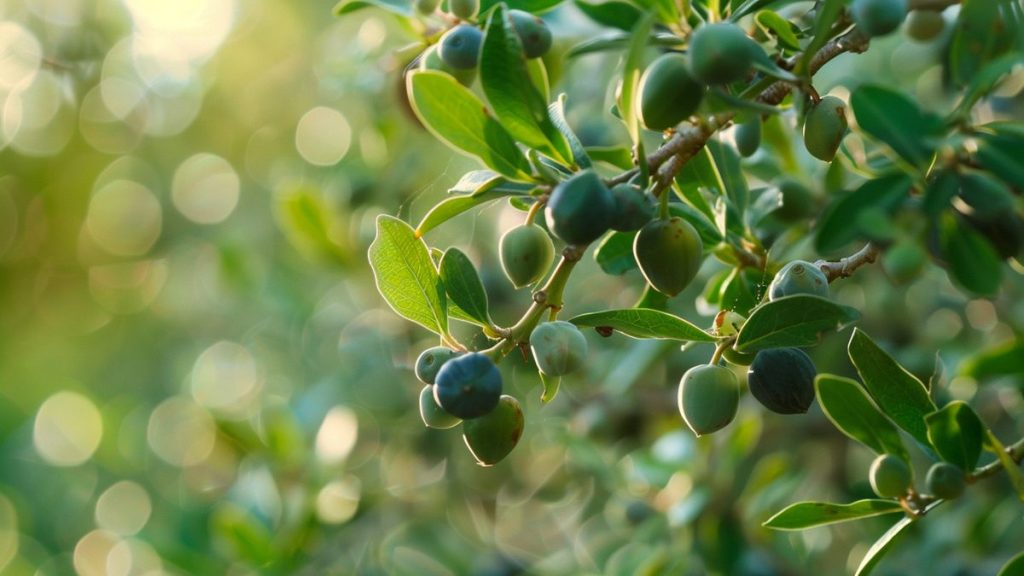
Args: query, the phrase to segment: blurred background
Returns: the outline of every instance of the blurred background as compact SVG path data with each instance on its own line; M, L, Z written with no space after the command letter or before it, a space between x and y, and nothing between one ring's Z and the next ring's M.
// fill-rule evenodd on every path
M401 71L421 49L415 30L374 9L335 19L328 1L237 0L4 0L0 5L0 573L13 575L306 574L839 574L855 564L887 524L885 519L795 533L768 532L759 524L783 506L801 499L851 500L867 496L868 450L849 444L815 407L803 418L771 415L744 397L740 418L722 433L696 441L674 407L676 382L688 367L708 359L711 349L588 335L592 357L584 373L567 378L555 403L541 407L537 377L522 357L503 362L507 390L523 401L528 429L516 452L494 469L475 466L457 431L425 430L415 407L419 389L410 367L420 350L437 343L429 333L397 317L376 294L365 255L377 214L391 213L415 222L474 164L441 146L418 127L401 98ZM946 398L969 399L1005 441L1024 433L1019 376L979 382L956 374L965 355L1012 338L1024 324L1020 282L993 301L968 299L935 267L897 287L879 266L842 283L836 298L865 310L864 328ZM878 574L991 574L1021 545L1022 509L1001 477L987 481L908 535ZM830 64L819 86L841 94L866 74L901 86L926 106L944 106L940 48L893 38L886 48ZM496 256L498 232L519 222L522 214L499 202L428 234L430 245L465 249L481 270L500 324L514 320L530 299L502 277ZM626 136L610 115L610 78L618 53L547 63L554 84L570 94L569 119L588 145L622 145ZM569 287L573 311L631 305L639 296L639 274L605 277L589 257ZM557 53L600 32L569 5L547 15L558 39ZM813 352L820 371L852 374L844 353L846 335L836 335ZM701 325L710 325L712 313L695 282L672 309ZM796 147L801 179L823 194L825 174ZM789 254L815 257L807 244L794 243ZM1019 107L1019 81L1002 102ZM711 262L701 274L706 279L723 268ZM754 157L752 170L773 160Z

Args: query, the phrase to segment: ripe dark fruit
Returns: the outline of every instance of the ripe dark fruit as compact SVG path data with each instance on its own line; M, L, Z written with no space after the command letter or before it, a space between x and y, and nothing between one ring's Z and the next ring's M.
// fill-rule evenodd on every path
M879 496L885 498L897 498L903 496L911 486L912 478L911 470L904 461L896 456L887 454L878 456L871 465L869 472L869 480L873 490Z
M757 151L761 144L762 128L762 124L759 118L738 125L735 132L735 139L737 150L742 157L750 157Z
M480 8L480 0L448 0L448 9L451 14L463 20L474 18L478 13Z
M420 61L420 69L425 70L435 70L444 72L455 78L459 83L465 86L471 86L475 79L477 74L476 68L460 69L451 66L444 62L439 53L439 47L436 45L428 48L423 54Z
M553 321L540 324L532 332L530 338L531 349L535 360L540 371L549 376L559 376L570 373L580 368L586 359L588 346L585 337L575 325L564 321Z
M958 467L948 463L941 462L932 465L927 474L926 479L926 488L929 493L939 498L946 499L955 499L959 497L963 494L965 487L965 473Z
M858 28L869 36L874 37L886 35L896 30L902 23L907 15L907 0L853 0L850 9L851 15Z
M612 223L615 206L615 202L611 192L596 173L588 169L580 172L556 186L549 199L545 213L548 224L553 233L569 245L585 245L595 240L607 231Z
M817 373L813 362L806 353L796 348L778 348L759 351L750 366L747 377L748 387L752 395L767 409L780 414L805 414L815 399L814 382Z
M750 71L755 58L762 49L736 24L722 23L701 25L692 35L689 46L689 57L690 71L697 80L706 84L728 84L745 78Z
M467 446L480 465L491 466L505 458L515 447L522 435L524 428L524 418L519 402L511 396L502 395L494 410L482 417L463 422L463 438Z
M694 279L701 265L703 256L703 246L699 235L692 225L677 216L667 219L658 219L650 222L641 229L634 241L634 255L643 274L652 287L670 297L678 294Z
M638 230L650 221L655 216L655 205L652 197L646 194L642 188L631 184L620 184L613 187L611 191L615 204L614 213L611 228L618 231L628 232Z
M525 56L530 59L541 57L550 50L553 40L552 33L546 24L540 17L524 11L514 9L509 11L510 19L523 47Z
M778 184L782 199L782 205L771 213L782 222L795 222L809 218L816 213L815 199L812 191L798 181L788 178L784 178Z
M475 68L477 64L482 40L482 32L474 26L463 24L450 29L439 41L439 54L444 63L454 68L462 70Z
M777 273L769 287L769 300L775 300L782 297L800 294L807 294L829 298L829 284L827 278L820 268L811 263L801 260L794 260L786 265Z
M448 429L458 425L462 420L444 411L437 403L434 397L432 386L428 385L421 390L419 398L419 408L422 421L428 428L443 429Z
M458 355L458 352L446 347L440 346L425 349L419 356L416 361L414 372L417 378L422 382L428 384L434 384L438 372L444 363Z
M502 237L499 244L499 250L501 265L506 275L515 287L519 288L533 284L543 277L554 259L554 246L546 231L534 224L527 224L510 229Z
M501 375L496 366L490 358L480 353L469 353L450 360L443 365L437 375L434 387L434 395L438 405L448 413L464 420L481 417L495 408L501 395L502 387Z
M941 34L945 26L945 20L940 11L919 9L911 11L907 16L905 29L908 36L913 39L920 42L927 42L933 40Z
M682 378L678 390L678 407L687 425L698 437L722 429L732 421L737 413L739 398L739 385L735 374L728 368L712 365L700 365L689 369Z
M657 58L644 72L639 85L638 115L644 126L651 130L660 131L673 127L696 112L703 97L705 86L693 78L688 68L686 57L679 53L668 53Z
M821 160L828 162L832 161L840 145L848 127L845 102L834 96L824 96L816 105L812 105L806 116L803 134L806 149L813 156Z

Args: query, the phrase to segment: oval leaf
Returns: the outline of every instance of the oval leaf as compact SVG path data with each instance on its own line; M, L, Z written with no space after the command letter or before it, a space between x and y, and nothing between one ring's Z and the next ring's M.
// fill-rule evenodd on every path
M444 254L440 263L440 276L448 296L454 304L473 320L483 326L491 326L488 308L488 299L482 283L473 264L465 254L456 248L450 248Z
M896 500L865 499L848 504L836 504L820 502L802 502L791 505L776 514L762 525L776 530L801 530L814 527L871 517L903 511L900 505Z
M809 295L795 295L777 299L755 308L738 335L736 345L738 351L748 353L770 348L789 347L804 347L817 345L825 332L840 330L859 319L859 312L853 308L837 304L828 299Z
M916 518L907 516L903 518L891 527L873 544L864 557L854 576L867 576L877 565L885 554L907 527L914 523ZM925 513L929 512L944 502L943 500L939 500L926 507L923 512Z
M610 310L579 315L569 321L578 326L586 326L598 328L611 328L636 339L663 339L698 342L712 342L716 339L710 334L681 318L662 311L642 308L632 308L629 309Z
M982 449L984 429L980 419L970 406L961 401L955 401L948 404L938 411L928 415L926 419L928 437L938 453L945 461L955 465L967 472L972 471L976 465Z
M636 234L635 232L615 232L606 236L597 247L594 253L594 259L605 273L611 275L622 275L631 270L638 268L633 251L633 245Z
M909 163L920 168L928 165L934 152L934 144L929 138L942 130L943 126L939 118L922 112L912 100L903 94L881 86L867 85L856 89L849 100L860 129L878 141L887 145Z
M940 241L942 253L948 263L948 271L953 280L968 291L983 295L994 295L999 289L1002 279L1002 262L997 252L983 236L950 214L944 214L940 221Z
M893 454L909 462L909 456L901 440L897 429L870 400L860 385L853 380L821 373L815 380L815 386L819 403L826 415L840 431L852 439L860 442L878 454Z
M997 576L1018 576L1024 573L1024 551L1023 553L1018 554L1009 560L1001 569Z

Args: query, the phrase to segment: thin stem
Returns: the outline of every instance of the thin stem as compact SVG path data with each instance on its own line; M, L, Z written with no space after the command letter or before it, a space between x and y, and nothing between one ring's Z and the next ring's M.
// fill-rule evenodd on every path
M819 267L826 276L830 283L836 279L849 277L859 268L867 264L875 262L881 253L881 249L876 245L869 242L857 252L852 255L833 262L820 260L814 264Z
M536 216L539 212L546 204L548 198L546 195L537 198L537 199L530 208L526 216L525 223L527 225L533 224Z
M1001 460L997 460L968 475L967 480L969 484L994 475L1000 471L1003 467ZM1006 450L1012 460L1019 465L1024 459L1024 437L1013 444L1007 447Z

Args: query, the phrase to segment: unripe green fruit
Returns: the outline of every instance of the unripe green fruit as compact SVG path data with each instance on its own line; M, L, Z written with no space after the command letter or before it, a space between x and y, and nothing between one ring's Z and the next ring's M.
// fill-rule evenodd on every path
M916 278L921 272L927 260L927 254L919 243L912 241L902 241L891 247L883 254L881 263L883 268L890 278L897 283L906 283Z
M652 197L646 194L642 188L627 183L614 186L611 190L615 205L611 228L618 231L628 232L638 230L650 221L654 217L656 209Z
M661 293L671 297L676 295L688 286L696 275L703 261L703 246L699 235L692 225L677 216L667 219L658 219L650 222L641 229L634 240L634 255L642 273L650 285Z
M775 300L782 297L800 294L809 294L829 298L829 286L828 279L818 266L802 260L794 260L786 265L777 273L769 287L769 300Z
M788 178L784 178L778 184L782 199L782 204L771 213L782 222L795 222L807 219L814 215L816 211L814 194L806 186L795 180Z
M941 462L932 465L927 474L926 479L926 489L930 494L943 499L955 499L961 496L965 489L965 473L958 467L948 463Z
M437 403L434 397L433 387L427 384L421 391L419 398L419 408L422 421L427 427L437 429L449 429L459 424L462 420L444 411Z
M743 79L750 71L755 58L762 49L737 25L723 22L719 23L701 25L692 35L689 46L689 57L690 71L697 80L706 84L727 84Z
M546 231L534 224L527 224L510 229L501 237L499 245L500 261L505 274L516 288L530 285L543 278L554 258L554 246Z
M917 9L910 12L907 17L906 24L906 31L908 36L913 39L920 42L927 42L932 40L939 36L945 27L945 20L941 12L932 10Z
M465 20L474 18L478 14L480 7L480 0L448 0L448 9L450 13L458 18Z
M906 494L911 485L912 479L912 472L905 462L897 456L888 454L878 456L871 465L869 472L869 480L873 490L879 496L885 498L897 498Z
M422 14L427 15L433 14L437 9L440 4L440 0L415 0L415 6L417 11Z
M423 54L420 61L420 69L441 71L455 78L461 84L468 87L473 83L477 75L477 68L460 69L450 66L440 57L438 45L435 45L428 48Z
M553 42L552 34L546 23L539 16L520 10L509 10L510 19L523 47L525 56L529 59L541 57L549 51Z
M575 325L564 321L553 321L540 324L532 332L530 336L531 349L535 360L540 371L549 376L561 376L572 372L580 368L586 359L588 346L585 337Z
M805 414L815 399L814 380L817 374L813 362L806 353L796 348L763 349L757 353L748 371L747 379L750 392L767 409L780 414Z
M449 348L441 346L425 349L417 358L414 370L416 377L422 382L428 384L434 384L438 372L445 362L459 355L459 353Z
M679 53L668 53L659 57L648 66L641 78L639 86L638 115L644 126L650 130L661 131L675 126L696 112L703 98L705 86L694 79L688 68L686 57Z
M446 32L439 42L439 54L445 64L460 70L476 68L482 41L482 32L474 26L462 23Z
M842 100L834 96L825 96L808 110L805 120L803 135L806 148L811 155L823 161L830 162L834 158L848 127L848 123L845 111L847 105Z
M734 373L728 368L712 365L700 365L689 369L682 378L679 386L677 399L680 412L687 425L698 437L722 429L733 420L737 412L740 392L738 381Z
M612 223L615 206L615 202L611 192L594 170L587 169L579 172L556 186L548 201L545 213L549 228L558 238L571 245L585 245L595 240L607 231Z
M469 353L454 358L445 363L437 374L434 389L435 400L442 409L450 414L465 420L481 417L494 409L501 395L502 387L501 375L493 361L482 353Z
M737 150L742 157L750 157L757 151L761 144L762 128L761 119L757 118L754 120L738 125L735 132L735 139Z
M502 395L494 410L484 416L463 423L463 438L470 451L481 466L492 466L506 457L516 446L524 430L524 417L519 402L511 396Z
M882 36L897 30L907 15L907 0L853 0L850 9L851 16L859 29L870 37Z

